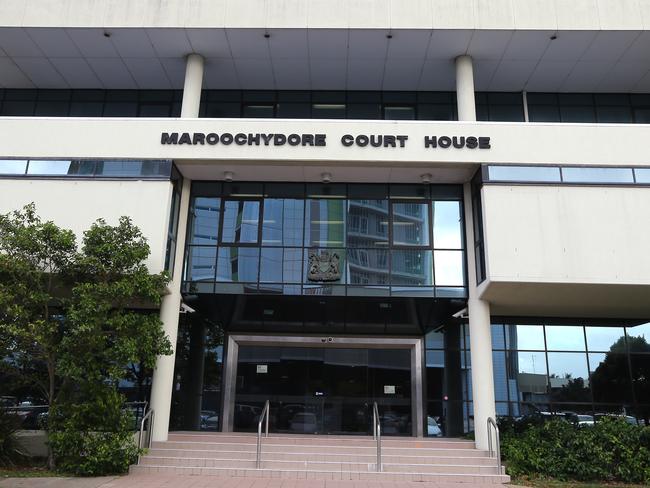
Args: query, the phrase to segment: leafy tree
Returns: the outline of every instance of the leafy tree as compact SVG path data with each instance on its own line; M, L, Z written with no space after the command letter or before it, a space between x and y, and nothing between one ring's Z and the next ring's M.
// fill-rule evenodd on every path
M33 204L22 209L0 217L0 353L4 358L5 372L19 372L23 382L38 385L49 405L48 423L51 467L55 456L64 468L82 474L95 474L124 471L137 451L132 442L132 416L124 407L124 396L118 392L119 383L130 376L133 365L138 363L140 372L150 371L158 354L171 354L171 344L163 331L157 310L168 278L165 273L149 275L145 262L150 252L146 239L129 218L123 216L115 227L100 219L84 234L81 248L78 252L74 234L38 218Z
M24 384L25 373L29 374L29 381L37 387L49 406L53 405L60 390L59 364L63 334L61 317L67 305L67 300L60 291L61 278L67 275L75 259L76 247L75 237L72 231L61 229L52 222L43 222L36 214L35 208L32 204L6 215L0 215L0 341L6 370L21 373Z

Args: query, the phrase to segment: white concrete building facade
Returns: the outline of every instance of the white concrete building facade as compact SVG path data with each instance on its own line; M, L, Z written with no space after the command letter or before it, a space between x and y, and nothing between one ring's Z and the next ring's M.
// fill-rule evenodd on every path
M79 233L100 216L110 222L126 214L145 232L152 249L148 264L153 273L168 269L172 278L160 312L166 332L176 346L175 355L160 357L145 392L138 392L156 412L154 439L165 440L170 429L251 431L266 399L271 401L271 429L278 432L358 434L370 433L373 402L377 402L386 434L453 437L474 430L478 448L487 449L487 418L505 415L624 415L635 422L650 422L650 158L646 149L650 119L650 2L643 0L334 0L5 1L0 4L0 213L34 202L42 216Z

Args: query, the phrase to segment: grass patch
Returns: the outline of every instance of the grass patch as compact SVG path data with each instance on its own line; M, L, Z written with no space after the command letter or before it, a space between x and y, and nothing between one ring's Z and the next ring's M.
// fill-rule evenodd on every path
M520 476L522 477L512 477L511 484L536 488L647 488L647 485L618 483L614 482L609 483L603 482L589 482L567 481L563 481L550 478Z

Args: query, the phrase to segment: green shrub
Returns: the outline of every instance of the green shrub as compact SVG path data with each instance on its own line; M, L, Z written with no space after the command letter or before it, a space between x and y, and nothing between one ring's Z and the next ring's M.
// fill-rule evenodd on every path
M5 467L12 466L23 461L27 457L17 436L18 430L20 429L21 419L16 415L10 414L4 409L0 407L0 467Z
M541 424L530 424L520 432L516 425L502 424L502 454L507 466L508 473L514 476L545 476L565 480L592 481L618 481L632 483L650 483L650 427L640 427L628 424L624 419L606 418L597 422L591 426L579 426L560 420L547 421Z
M140 452L135 442L132 427L134 422L132 414L123 408L123 397L113 389L106 387L99 387L85 393L86 402L65 404L57 407L51 418L56 420L50 423L49 442L59 471L81 476L94 476L125 473L136 460Z

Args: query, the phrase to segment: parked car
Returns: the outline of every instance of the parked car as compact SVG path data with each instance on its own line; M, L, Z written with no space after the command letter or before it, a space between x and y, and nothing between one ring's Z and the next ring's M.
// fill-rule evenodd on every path
M427 435L431 437L442 437L442 431L438 424L434 418L430 416L427 416Z

